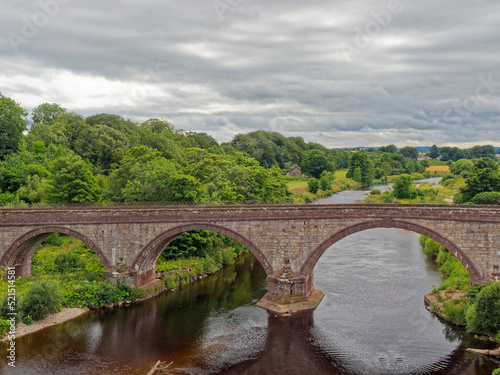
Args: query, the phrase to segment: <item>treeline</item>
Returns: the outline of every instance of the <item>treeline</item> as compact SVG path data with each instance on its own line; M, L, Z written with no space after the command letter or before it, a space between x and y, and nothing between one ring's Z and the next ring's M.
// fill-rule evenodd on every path
M175 130L171 124L163 120L151 119L140 124L135 123L116 115L103 114L86 117L68 112L56 104L43 104L34 109L31 127L23 134L26 125L25 114L17 104L2 97L5 102L0 111L9 112L5 108L11 106L11 111L17 115L19 132L10 133L15 139L3 144L0 156L0 204L25 202L29 204L48 203L144 202L289 202L289 193L281 171L278 166L262 167L259 162L228 144L220 145L209 135L202 133L188 133Z
M456 147L444 147L438 148L437 145L433 145L427 155L432 159L436 159L438 158L443 161L457 161L463 159L477 159L485 157L488 157L496 160L496 150L494 146L490 145L477 145L471 148L465 149L460 149Z
M383 180L390 176L405 174L420 173L424 173L429 164L427 160L416 161L418 154L413 158L407 156L403 149L399 151L394 145L390 145L371 152L362 151L353 153L347 177L351 178L365 186L371 186L374 179Z

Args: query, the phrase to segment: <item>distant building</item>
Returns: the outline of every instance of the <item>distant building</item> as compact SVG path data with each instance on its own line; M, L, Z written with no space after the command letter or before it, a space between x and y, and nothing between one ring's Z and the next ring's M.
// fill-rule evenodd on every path
M431 160L431 158L429 156L425 155L419 155L417 159L418 160Z
M288 171L287 175L295 177L302 177L302 173L300 168L296 163L295 166L291 167L289 173Z

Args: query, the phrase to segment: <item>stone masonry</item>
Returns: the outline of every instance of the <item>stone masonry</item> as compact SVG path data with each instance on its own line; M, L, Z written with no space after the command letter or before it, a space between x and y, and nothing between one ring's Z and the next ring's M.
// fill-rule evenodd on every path
M268 275L268 299L281 304L306 301L314 291L313 270L322 254L334 243L351 234L373 228L397 228L425 235L447 247L467 268L473 284L500 277L500 208L493 206L404 205L377 205L349 204L343 205L195 206L182 206L43 208L0 209L0 261L2 266L14 266L18 276L31 276L31 260L35 250L51 233L57 232L71 235L83 241L99 256L107 271L108 280L115 283L121 278L133 286L142 286L155 279L155 263L164 248L179 234L193 230L210 230L230 236L244 245L258 258Z

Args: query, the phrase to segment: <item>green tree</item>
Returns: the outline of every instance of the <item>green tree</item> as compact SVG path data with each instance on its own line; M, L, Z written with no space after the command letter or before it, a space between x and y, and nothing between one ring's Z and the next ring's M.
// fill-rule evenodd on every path
M301 170L307 175L316 178L320 178L322 172L326 170L334 173L335 169L331 162L328 161L326 157L320 154L313 154L308 157L304 159L300 165Z
M428 154L431 159L435 159L439 157L440 153L439 152L439 147L438 149L437 145L433 145L430 149L430 150L429 154Z
M26 128L26 118L27 112L17 103L13 100L5 96L0 93L0 159L4 159L6 155L17 151L19 143L22 137L23 132Z
M389 153L396 154L398 151L397 147L393 144L390 145L381 147L377 150L383 153Z
M412 179L410 175L404 174L399 176L398 177L394 183L393 192L394 196L399 199L407 199L412 197Z
M50 174L48 181L46 200L51 203L84 203L97 202L100 200L102 191L98 184L96 179L92 173L90 165L84 162L80 156L75 155L70 157L60 157L51 162L49 170Z
M401 149L400 152L402 155L409 159L417 159L419 155L419 151L415 148L410 146L408 146Z
M476 195L480 193L487 192L500 191L500 174L498 170L498 163L489 157L485 157L480 159L475 163L471 173L466 180L466 185L460 188L460 194L455 196L454 203L464 203L469 201Z
M452 163L450 167L450 173L455 175L459 175L464 171L472 171L474 165L472 161L470 160L465 159L461 159Z
M351 159L351 164L349 169L346 175L348 179L354 177L354 172L356 168L360 168L361 174L361 182L363 186L370 186L372 183L374 175L374 169L373 164L369 157L367 153L362 151L363 152L355 152Z
M320 186L319 182L316 178L312 178L308 180L308 191L312 193L312 194L316 194Z
M32 115L32 120L33 124L42 124L51 125L55 122L57 118L66 113L66 109L61 107L59 104L53 103L44 103L34 108Z
M383 169L379 167L376 167L374 171L374 175L375 179L381 179L386 176L386 171Z
M321 175L320 182L319 180L321 189L325 191L333 189L332 188L332 182L334 181L335 177L334 173L327 171L323 171Z
M467 328L472 331L493 336L497 335L500 331L500 283L494 282L489 284L478 293L474 304L469 309L466 314Z
M352 177L353 180L360 183L362 182L362 174L361 169L360 167L356 167L354 170Z

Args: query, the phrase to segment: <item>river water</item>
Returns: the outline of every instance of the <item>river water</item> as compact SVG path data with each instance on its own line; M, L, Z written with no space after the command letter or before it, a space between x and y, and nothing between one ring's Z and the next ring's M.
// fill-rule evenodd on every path
M207 279L164 294L143 304L106 311L94 312L68 322L16 340L17 353L16 368L9 368L3 360L3 373L28 375L91 374L146 374L157 360L173 362L169 368L172 374L388 374L436 374L490 375L497 365L493 362L465 352L464 347L491 348L491 344L479 341L459 328L442 323L425 309L423 295L442 282L442 275L424 255L416 234L393 229L372 229L344 238L325 252L315 268L315 287L325 293L325 298L315 311L281 319L254 305L266 292L266 274L252 254L238 258L236 264ZM320 203L356 203L363 200L368 191L349 191L333 195ZM4 344L1 352L7 352Z

